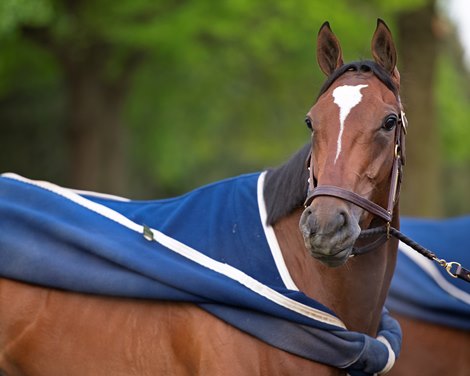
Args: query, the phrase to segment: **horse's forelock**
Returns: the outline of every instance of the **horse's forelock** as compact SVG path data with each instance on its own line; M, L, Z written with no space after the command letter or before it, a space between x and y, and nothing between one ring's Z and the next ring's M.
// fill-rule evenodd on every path
M345 64L333 72L326 80L322 86L319 93L318 97L324 94L333 83L341 76L348 71L363 72L372 72L387 88L393 92L396 97L400 94L397 86L388 72L377 63L369 60L364 60L362 61L358 61Z

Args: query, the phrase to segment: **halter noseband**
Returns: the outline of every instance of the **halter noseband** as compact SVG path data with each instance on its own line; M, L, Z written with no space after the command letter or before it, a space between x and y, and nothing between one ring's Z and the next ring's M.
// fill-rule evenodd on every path
M393 210L399 196L402 174L402 167L404 164L404 140L407 130L407 119L402 109L397 124L395 131L395 137L394 160L391 172L391 180L387 207L386 209L379 205L363 197L356 193L340 187L328 185L316 186L315 181L312 153L312 147L307 160L307 164L309 172L309 186L307 196L303 206L308 207L312 202L316 197L323 196L329 196L342 199L352 203L362 208L385 221L388 228L393 217ZM401 103L399 99L399 104L401 109Z

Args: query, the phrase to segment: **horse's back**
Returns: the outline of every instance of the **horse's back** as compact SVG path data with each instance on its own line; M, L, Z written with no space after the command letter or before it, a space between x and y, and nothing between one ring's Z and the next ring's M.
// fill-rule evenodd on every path
M425 375L432 376L450 375L457 376L468 376L470 371L470 332L457 329L446 326L430 323L394 313L394 316L398 319L403 330L403 341L402 350L400 356L389 374L391 376Z
M0 370L10 376L19 375L39 376L86 375L204 375L294 375L301 371L318 375L340 375L340 371L303 359L265 344L253 337L243 333L191 304L116 298L77 294L33 286L0 278Z

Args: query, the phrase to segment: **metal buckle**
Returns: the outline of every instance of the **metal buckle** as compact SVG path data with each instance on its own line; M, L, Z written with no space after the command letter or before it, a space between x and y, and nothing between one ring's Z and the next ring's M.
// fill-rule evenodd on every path
M146 240L151 241L155 240L154 239L154 235L152 231L148 226L144 225L143 226L143 236Z
M402 110L400 115L402 124L402 126L405 136L407 133L408 121L406 117L405 112Z

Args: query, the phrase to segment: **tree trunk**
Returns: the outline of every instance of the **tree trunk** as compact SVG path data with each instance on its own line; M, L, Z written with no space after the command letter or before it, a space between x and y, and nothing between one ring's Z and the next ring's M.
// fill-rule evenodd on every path
M109 61L116 57L114 46L102 41L96 40L91 41L57 40L51 30L46 27L22 27L23 35L49 51L56 57L64 75L66 99L66 131L68 138L69 159L68 164L68 184L75 188L124 195L128 194L128 177L127 132L122 123L122 110L132 74L144 58L141 50L128 49L125 54L119 50L120 70L116 71L117 65L113 65L113 77L109 71ZM119 63L115 58L114 63Z
M127 190L127 136L121 118L125 90L117 85L113 85L114 90L108 85L94 72L87 65L75 67L67 70L66 89L68 106L67 110L68 120L67 128L69 148L69 180L71 185L76 188L125 195Z
M435 2L430 0L426 6L409 12L399 14L398 23L400 55L402 71L402 95L409 124L409 131L407 137L407 164L405 168L405 175L401 198L402 213L408 215L430 217L436 217L442 214L441 173L440 145L435 114L435 102L433 94L437 55L438 41L433 28L433 24L435 20Z

